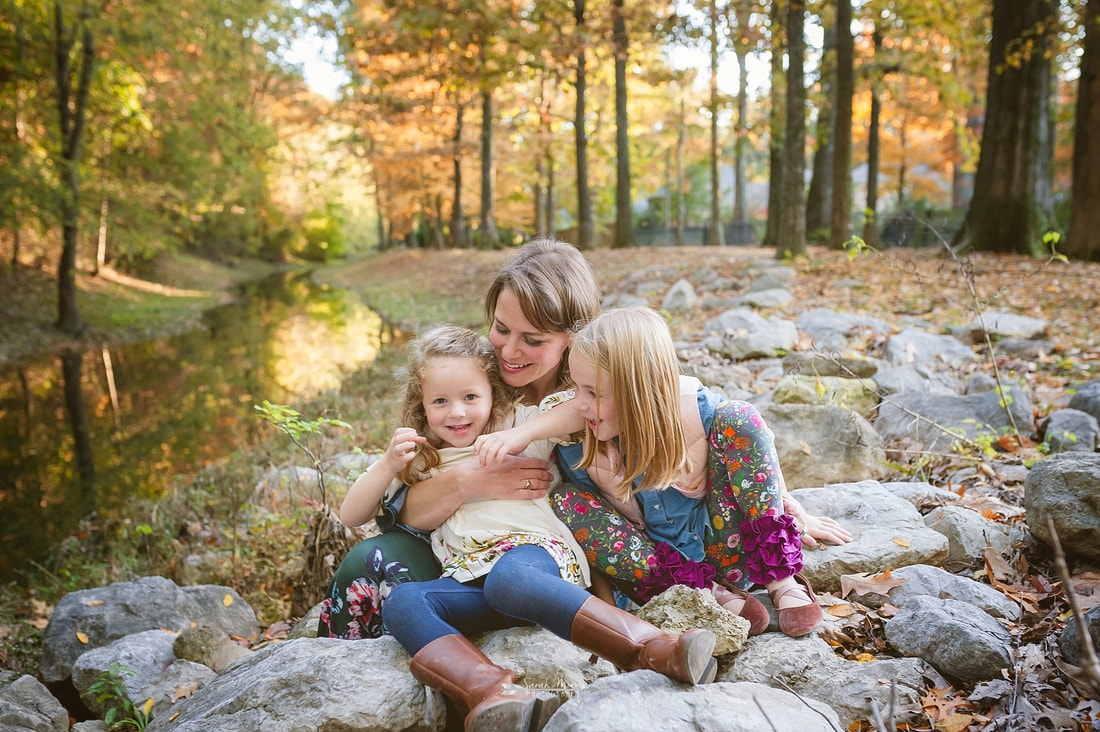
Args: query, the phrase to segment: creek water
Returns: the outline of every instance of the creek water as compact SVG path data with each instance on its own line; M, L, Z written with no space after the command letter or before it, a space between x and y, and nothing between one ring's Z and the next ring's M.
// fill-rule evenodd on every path
M201 327L181 335L53 357L14 368L0 369L0 580L8 580L31 561L44 561L56 544L80 530L83 519L116 510L134 498L159 495L176 476L192 474L252 439L260 424L254 405L269 400L280 404L338 386L347 372L365 367L394 341L393 332L353 293L315 285L306 273L284 273L241 287L232 303L205 312Z

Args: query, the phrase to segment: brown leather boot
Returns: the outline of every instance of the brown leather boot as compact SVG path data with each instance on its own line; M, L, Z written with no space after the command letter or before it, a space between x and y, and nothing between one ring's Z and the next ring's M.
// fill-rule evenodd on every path
M440 690L449 697L464 704L470 710L465 720L465 731L470 732L495 732L499 731L536 732L541 729L560 705L560 699L550 692L529 689L515 684L515 673L494 664L464 636L455 634L438 638L421 649L410 661L410 672L421 683Z
M706 629L691 629L678 637L661 630L647 622L593 596L584 602L574 618L571 630L572 643L606 658L624 671L643 669L654 670L675 680L693 684L708 683L714 679L718 667L712 656L715 643L715 636Z
M765 631L770 621L770 616L765 606L751 594L744 590L734 586L715 584L712 591L719 605L749 622L750 626L747 636L751 637L758 635Z

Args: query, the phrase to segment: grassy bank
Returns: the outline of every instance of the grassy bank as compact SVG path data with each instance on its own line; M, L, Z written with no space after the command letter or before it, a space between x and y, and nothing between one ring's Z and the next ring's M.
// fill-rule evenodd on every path
M186 254L179 253L164 256L149 265L146 272L133 276L107 269L96 275L80 272L76 276L78 308L86 330L77 336L62 333L54 327L58 310L57 274L48 268L22 267L15 271L5 269L0 275L4 296L0 301L0 365L24 362L67 350L85 349L107 342L115 343L139 341L186 331L193 328L204 311L226 300L235 285L262 277L277 270L280 266L255 260L230 263L216 263Z

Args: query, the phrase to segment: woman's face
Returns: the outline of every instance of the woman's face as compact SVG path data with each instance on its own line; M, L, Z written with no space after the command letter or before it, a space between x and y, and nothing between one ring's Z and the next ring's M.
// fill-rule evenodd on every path
M511 289L503 289L498 297L489 334L489 338L496 351L502 378L505 383L521 391L528 402L538 402L559 388L558 375L564 353L568 346L569 338L568 333L547 333L539 330L528 321L524 315L518 298Z

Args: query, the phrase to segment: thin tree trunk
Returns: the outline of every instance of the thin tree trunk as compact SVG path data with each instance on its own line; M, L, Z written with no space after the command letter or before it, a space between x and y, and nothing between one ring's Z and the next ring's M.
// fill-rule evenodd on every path
M594 249L594 223L588 182L587 159L587 146L585 101L586 93L586 61L587 31L585 16L585 0L574 0L574 15L576 23L576 102L574 128L575 134L577 189L578 200L577 211L578 238L577 247L582 250Z
M804 0L790 0L787 10L787 32L788 62L785 115L786 119L783 162L783 181L781 207L778 225L779 235L776 258L784 259L802 254L806 251L804 203L805 141L804 90Z
M555 180L555 166L552 151L552 147L548 145L546 152L547 168L547 189L546 193L547 225L547 237L556 238L556 228L555 215L556 211Z
M686 116L686 109L683 97L681 97L676 153L676 195L675 246L684 246L685 213L686 207L684 196L684 184L685 170L684 163Z
M783 69L783 50L785 45L783 21L782 2L776 0L772 3L769 15L771 28L770 101L769 129L770 133L769 152L769 182L767 220L762 246L779 249L779 223L784 173L783 156L786 116L784 111L786 82Z
M615 84L616 154L616 212L615 231L612 248L630 248L636 246L632 224L631 182L628 119L628 97L626 71L629 45L624 14L624 0L612 0L612 7Z
M452 246L456 248L465 248L468 243L464 222L462 196L463 186L462 165L462 139L464 128L464 121L465 103L456 99L456 118L452 157L453 163L453 191L450 224L450 229Z
M823 233L830 225L832 199L835 122L836 33L835 26L826 25L824 29L824 45L819 73L820 101L814 134L815 148L812 165L812 174L806 202L806 230L811 239L823 239Z
M80 510L85 516L95 510L97 501L94 489L95 478L94 459L89 430L87 416L82 394L81 381L83 352L67 353L60 357L62 367L64 398L74 442L74 452L76 457L77 477L80 488Z
M710 98L709 102L710 122L710 177L711 181L709 233L706 244L718 246L724 245L724 240L720 205L721 197L719 169L720 148L718 130L719 97L717 80L719 59L718 18L717 0L710 0L710 36L709 40L710 58Z
M1073 188L1072 211L1065 251L1070 256L1095 261L1100 259L1100 206L1096 205L1100 198L1100 143L1091 142L1100 126L1100 2L1091 2L1084 6L1084 36L1076 110L1073 161Z
M746 121L748 110L746 90L747 64L746 40L750 15L739 3L735 11L739 40L734 44L738 67L737 78L737 119L735 123L734 162L734 187L733 220L737 225L744 226L748 222L745 195L745 172L744 149L747 125Z
M482 246L492 248L498 247L499 237L496 226L493 199L493 155L492 132L493 114L492 91L486 88L481 91L482 103L481 149L482 160L481 173L481 213L480 222Z
M881 110L880 89L880 81L877 76L871 79L870 91L871 95L870 114L868 133L868 162L865 216L863 221L862 236L865 242L876 247L879 241L877 221L878 189L879 159L880 152L879 139ZM876 25L873 34L873 44L875 60L881 47L881 33Z
M101 200L96 255L95 274L97 274L105 267L106 261L106 252L108 225L109 201L105 195Z
M829 244L831 249L842 249L851 236L851 193L852 105L854 90L854 43L850 28L852 13L851 0L838 0L836 29L837 37L837 89L835 109L836 118L834 135L833 178L830 235Z
M671 217L672 205L672 188L673 184L672 173L672 150L666 148L665 163L665 186L663 221L665 232L665 245L670 247L673 243L672 238L672 221Z

